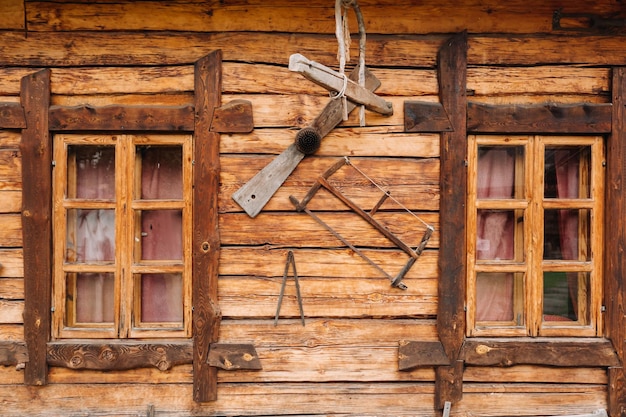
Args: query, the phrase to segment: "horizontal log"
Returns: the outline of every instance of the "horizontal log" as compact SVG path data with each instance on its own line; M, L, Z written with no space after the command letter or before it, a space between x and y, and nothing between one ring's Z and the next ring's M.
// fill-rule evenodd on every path
M0 128L9 129L20 129L26 127L23 109L19 103L12 103L0 102Z
M606 368L595 368L573 367L560 368L549 366L521 365L508 367L492 367L468 366L464 368L463 378L464 384L473 382L480 383L526 383L539 382L561 384L571 383L575 382L580 383L604 385L608 380Z
M337 46L335 34L251 33L247 32L211 33L169 32L165 33L121 32L110 33L106 36L93 36L93 32L56 32L53 37L48 33L30 32L26 38L21 32L0 32L0 61L16 66L57 66L62 67L104 65L171 65L190 64L215 49L223 50L225 59L229 61L253 62L285 65L290 54L307 51L310 59L324 63L335 63ZM530 35L512 35L506 36L472 35L468 37L468 65L563 65L567 64L588 65L626 65L626 57L621 53L626 47L625 37L596 35L575 37L542 33L541 37ZM434 68L438 50L450 35L399 36L370 34L367 38L368 66L409 67ZM132 53L128 54L128 45L132 45Z
M301 415L366 415L383 410L386 415L433 415L434 388L432 383L399 382L363 383L354 382L332 383L313 383L302 382L281 384L267 383L253 383L247 384L223 383L219 385L217 401L206 404L193 404L191 384L149 384L133 383L106 385L97 383L87 384L52 384L45 388L45 395L32 396L32 388L22 385L0 385L0 397L4 399L4 412L6 417L20 417L26 415L41 415L41 409L52 415L102 414L104 404L109 415L122 415L130 413L143 416L149 408L157 415L162 411L173 417L190 416L190 411L197 415L211 416L228 415L246 415L252 410L259 415L284 415L286 403L291 413ZM537 415L537 410L546 415L573 415L592 412L600 408L607 408L605 386L555 386L550 384L516 385L466 384L462 402L455 405L454 412L460 415L485 415L489 416L510 415L513 410L516 415Z
M16 248L22 246L22 231L21 214L4 214L0 216L0 247L9 248Z
M593 104L563 105L559 104L495 106L469 102L467 110L467 130L471 132L488 133L554 133L577 134L602 134L611 132L611 126L612 108L611 104Z
M144 367L155 367L164 372L176 365L192 363L192 341L177 342L149 343L137 341L138 342L120 340L103 343L93 342L77 343L73 341L49 342L47 349L47 361L49 365L74 369L111 370L123 370Z
M0 149L0 191L21 191L22 187L22 165L21 152L15 149Z
M619 365L619 360L609 340L603 339L567 339L547 338L526 340L522 339L513 340L472 338L466 340L461 353L461 357L467 365L490 366L508 366L525 364L576 367L609 367Z
M4 324L0 323L0 340L5 341L24 342L24 331L22 323L14 324Z
M0 214L9 213L18 213L21 209L22 195L21 191L15 190L2 190L0 193L0 201L2 201L2 206L0 206Z
M0 341L0 366L13 366L27 362L28 362L28 352L25 343L21 342L10 342Z
M24 276L23 267L23 252L21 248L19 249L0 249L0 256L1 262L0 273L0 277L5 278L20 278Z
M21 140L21 132L16 130L12 131L0 129L0 148L7 149L18 150Z
M284 1L260 2L246 2L245 7L239 2L221 4L217 7L210 3L174 1L166 5L159 2L142 2L122 1L111 4L98 2L76 5L70 2L53 5L47 2L29 2L25 4L28 29L34 31L74 31L78 30L101 31L129 30L138 31L153 31L158 30L212 32L243 31L268 31L285 32L334 33L333 5L300 0L291 2ZM479 4L468 3L464 8L431 0L418 2L385 0L379 2L367 1L359 3L369 33L384 33L421 34L458 32L465 29L472 33L488 32L545 33L553 30L551 17L556 7L553 3L533 2L531 8L527 2L516 0L504 7L496 0L483 1ZM588 13L591 7L609 17L622 11L614 2L591 3L586 0L569 5L565 10L569 13ZM355 15L350 13L350 27L356 29Z
M0 299L11 300L24 300L24 282L23 278L0 278ZM0 273L2 270L4 266L0 265ZM0 255L2 252L0 250Z
M0 324L22 324L23 320L24 302L20 300L10 300L0 299Z
M437 308L437 279L407 279L403 281L408 287L407 291L392 287L389 280L381 274L379 279L347 278L299 278L302 301L305 318L318 317L340 319L367 317L382 317L386 318L435 317ZM224 319L256 318L263 319L273 319L276 313L282 278L230 277L221 276L219 280L220 289L218 298ZM279 326L282 320L300 317L293 280L288 280L280 311Z
M49 129L58 131L105 130L114 130L131 131L135 130L194 131L194 110L193 106L175 107L137 106L112 106L100 107L84 106L68 108L67 107L51 106L49 112Z

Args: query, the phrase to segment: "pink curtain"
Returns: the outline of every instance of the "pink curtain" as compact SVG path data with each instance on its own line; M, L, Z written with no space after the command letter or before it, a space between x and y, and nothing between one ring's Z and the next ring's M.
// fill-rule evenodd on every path
M477 218L477 260L513 259L514 253L514 224L513 213L509 211L479 211ZM513 319L513 275L508 273L491 273L489 274L478 274L476 281L476 321L509 321ZM478 186L477 193L479 199L498 198L509 198L513 197L514 177L514 158L506 148L492 148L482 152L479 157L478 170Z
M137 149L142 152L141 199L182 199L182 154L179 147L146 147ZM135 254L135 260L161 260L182 262L182 212L178 210L153 210L141 212L141 250L141 254ZM115 215L113 210L78 210L75 236L68 235L68 243L75 241L76 262L96 263L115 260ZM135 288L135 295L141 294L141 320L137 316L134 321L151 322L182 322L182 274L153 273L141 275L140 288ZM78 322L91 323L114 322L114 279L112 274L80 274L77 280L76 318ZM91 199L114 199L114 152L88 151L78 153L76 197Z

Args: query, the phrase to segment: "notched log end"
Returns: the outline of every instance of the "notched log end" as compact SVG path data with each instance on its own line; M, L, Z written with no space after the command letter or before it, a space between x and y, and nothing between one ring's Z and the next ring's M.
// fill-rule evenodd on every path
M235 344L215 343L211 345L207 361L207 363L211 366L226 370L260 370L262 367L257 353L253 344Z

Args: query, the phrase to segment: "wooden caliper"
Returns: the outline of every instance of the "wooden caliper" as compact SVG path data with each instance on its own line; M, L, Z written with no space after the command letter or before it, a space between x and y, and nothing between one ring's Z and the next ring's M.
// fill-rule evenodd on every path
M243 208L250 217L256 217L273 195L306 155L317 151L321 143L321 139L343 120L344 111L342 101L339 97L332 97L322 111L313 121L310 125L302 129L297 133L294 143L284 151L233 194L232 198ZM340 92L348 98L346 112L349 113L359 105L363 105L368 109L384 115L394 114L392 104L375 95L374 91L380 86L380 81L365 68L365 85L361 86L355 81L358 77L358 67L354 69L348 77L316 62L309 60L301 54L292 54L289 61L289 70L300 73L306 78L327 89L334 92Z

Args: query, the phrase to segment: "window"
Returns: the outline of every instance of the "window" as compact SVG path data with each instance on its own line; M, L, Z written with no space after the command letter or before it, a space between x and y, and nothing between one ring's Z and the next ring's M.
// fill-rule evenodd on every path
M494 136L469 136L468 140L467 271L467 336L601 336L602 255L601 257L604 188L604 147L602 137Z
M53 335L57 338L110 338L191 337L191 177L191 135L91 135L59 134L54 137L53 211L54 223Z

